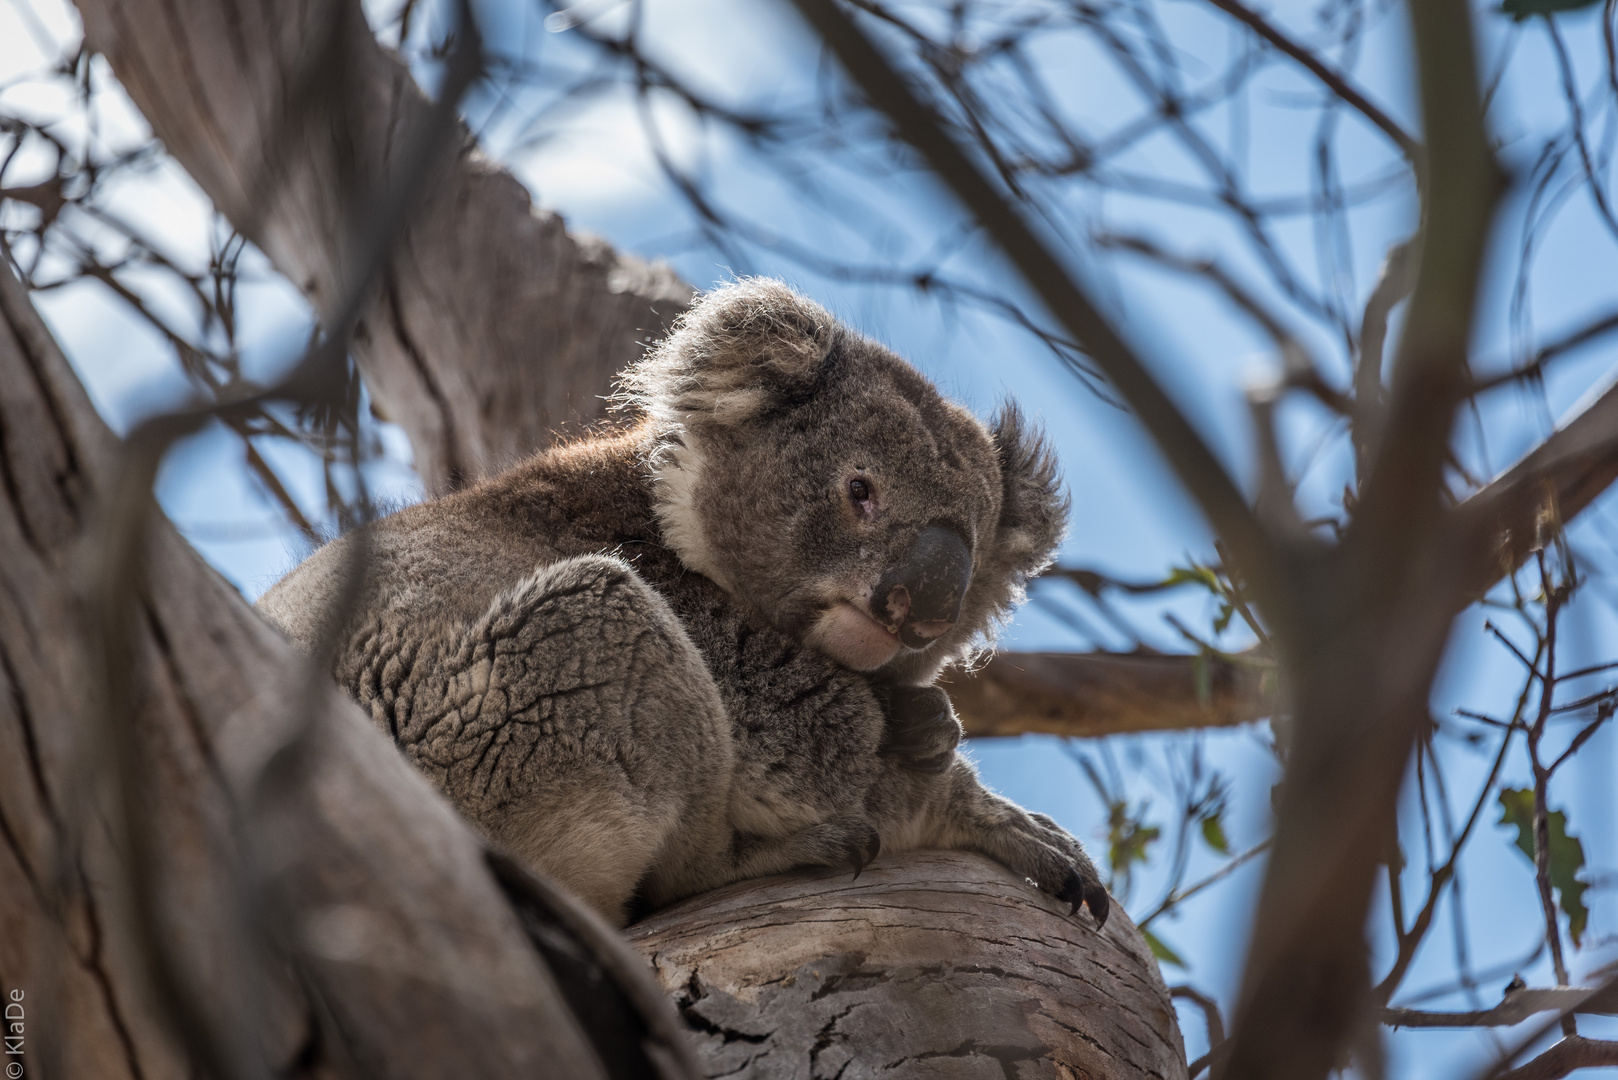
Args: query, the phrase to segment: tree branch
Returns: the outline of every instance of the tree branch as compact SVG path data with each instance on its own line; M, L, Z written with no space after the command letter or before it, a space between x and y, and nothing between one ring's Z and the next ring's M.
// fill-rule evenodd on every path
M1584 987L1560 986L1548 988L1525 988L1508 990L1499 1004L1487 1010L1463 1012L1435 1012L1402 1008L1385 1008L1381 1014L1382 1023L1394 1027L1417 1028L1488 1027L1514 1026L1541 1012L1579 1013L1593 1015L1618 1015L1618 990L1611 986L1590 988Z
M353 348L380 413L404 426L413 444L416 468L430 492L447 491L509 464L551 441L555 429L602 416L605 387L689 300L690 289L665 266L621 255L599 240L569 235L560 216L535 209L515 178L466 151L417 208L359 322ZM398 135L413 129L430 105L403 64L377 46L356 3L306 5L287 0L182 0L163 6L143 0L84 0L80 7L89 46L102 53L159 138L220 210L328 317L361 239L355 229L357 181L387 173L403 150ZM346 19L356 32L334 33L328 25Z
M1258 666L1231 662L1212 656L1001 652L981 669L969 675L951 675L944 684L969 736L1015 735L1036 733L1091 737L1130 732L1235 726L1268 716L1274 707L1274 693L1264 693L1267 671Z
M1468 592L1476 597L1519 566L1618 479L1618 385L1618 380L1589 394L1571 417L1552 435L1457 508L1466 529L1493 535L1495 539L1483 561L1474 569Z
M1574 1035L1563 1039L1539 1056L1518 1068L1502 1074L1498 1080L1559 1080L1577 1069L1618 1065L1618 1041L1594 1040L1582 1036Z
M1327 66L1311 51L1293 41L1262 16L1236 0L1208 0L1212 4L1251 28L1263 39L1308 70L1333 93L1359 112L1390 138L1418 171L1422 168L1424 149L1420 143L1348 81L1346 77Z

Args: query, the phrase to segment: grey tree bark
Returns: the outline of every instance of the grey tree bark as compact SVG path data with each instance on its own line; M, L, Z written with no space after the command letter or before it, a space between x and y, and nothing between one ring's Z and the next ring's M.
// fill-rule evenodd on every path
M860 1080L871 1077L1161 1078L1185 1077L1185 1057L1168 991L1140 934L1120 909L1100 934L986 859L956 852L923 852L868 866L857 880L833 871L739 883L659 912L627 931L698 1034L698 1052L707 1075Z
M597 1075L609 1037L575 1023L589 979L555 968L567 950L535 955L555 927L579 939L616 986L609 1009L669 1071L665 1021L613 947L593 937L561 900L542 903L544 885L491 878L478 843L344 703L330 701L334 747L308 781L308 804L282 798L273 837L297 839L298 869L279 892L309 942L313 985L290 985L276 1010L276 1061L301 1069L320 1024L360 1026L365 1063L381 1075L425 1075L437 1069L496 1077L550 1059L562 1075ZM890 1030L836 1026L829 1033L855 1075L880 1053L947 1075L1183 1076L1185 1065L1174 1014L1145 942L1119 913L1103 937L1058 913L1034 890L974 856L914 855L870 868L855 895L828 879L803 876L696 898L651 924L667 937L658 972L698 971L706 1004L687 1002L685 1023L702 1035L718 1002L752 1002L782 956L769 933L791 934L797 966L832 963L850 988L864 978L863 1003L903 1020ZM408 431L428 488L444 492L548 441L554 428L594 417L610 378L690 295L670 272L569 235L557 216L534 211L519 184L466 149L412 214L356 334L355 352L379 407ZM318 5L285 0L83 0L87 40L105 56L156 132L222 211L328 314L364 240L359 192L395 165L401 134L427 106L406 70L364 34L358 4ZM275 744L275 696L297 669L285 649L163 526L157 530L138 670L176 685L167 731L195 776L242 785ZM155 825L199 834L158 877L215 898L203 908L229 910L227 796L170 811L167 788L152 793ZM160 1074L185 1068L133 988L105 1007L101 1027L167 1048L131 1074ZM812 1075L828 1048L782 1036L749 1068L756 1077ZM232 1002L227 930L202 920L185 954L214 957L211 1001ZM50 965L9 959L0 952L0 977L41 977ZM48 905L36 900L27 924L6 940L20 942L52 921ZM137 985L131 931L117 931L129 985ZM739 933L761 944L710 965ZM790 995L757 1010L761 1022L796 1008ZM704 1066L717 1074L732 1064L706 1040ZM419 984L442 1004L429 1018L410 988ZM66 620L38 640L78 640ZM39 679L43 688L82 685L59 672ZM766 910L786 908L794 919L772 931ZM41 835L38 859L62 848L61 837ZM0 631L0 646L21 648L29 634ZM690 992L688 974L668 987L677 996ZM214 747L226 734L244 749ZM978 1033L946 1045L947 1032Z
M9 267L0 268L0 727L0 987L25 1013L24 1075L51 1078L186 1077L199 1071L199 1031L211 1034L217 1064L263 1061L280 1076L328 1076L357 1067L377 1076L527 1076L542 1068L590 1078L630 1073L682 1077L683 1033L643 966L594 916L491 854L466 823L414 772L354 704L320 680L307 685L306 664L159 518L146 536L146 581L127 615L137 676L130 696L98 704L97 640L80 591L98 551L93 530L116 475L118 450ZM135 820L106 795L112 765L94 720L102 706L132 733ZM265 777L300 736L306 752L266 798ZM297 687L316 686L307 736ZM140 829L154 841L144 850L128 841Z

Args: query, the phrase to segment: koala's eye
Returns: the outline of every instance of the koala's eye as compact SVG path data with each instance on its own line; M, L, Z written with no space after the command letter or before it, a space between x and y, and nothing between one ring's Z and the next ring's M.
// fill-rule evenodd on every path
M863 504L868 503L871 497L871 491L869 483L860 477L849 480L848 487L850 498L857 504Z

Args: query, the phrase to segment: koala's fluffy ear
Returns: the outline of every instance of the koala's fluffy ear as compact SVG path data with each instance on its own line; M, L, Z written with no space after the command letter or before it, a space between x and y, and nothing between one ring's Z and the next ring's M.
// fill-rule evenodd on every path
M670 334L621 377L622 397L658 419L689 427L737 422L750 417L780 398L795 396L812 388L839 332L836 320L824 309L777 280L749 277L702 294L679 320Z
M1003 498L996 545L997 561L1008 570L1018 586L1049 566L1065 529L1071 503L1061 484L1055 456L1043 434L1029 423L1016 404L1008 401L989 424L997 450L1002 480Z

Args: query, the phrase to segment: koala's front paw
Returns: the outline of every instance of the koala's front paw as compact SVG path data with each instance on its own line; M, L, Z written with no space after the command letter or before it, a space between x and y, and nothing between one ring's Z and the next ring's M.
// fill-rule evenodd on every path
M881 849L880 834L870 823L862 819L850 819L845 822L836 822L832 825L843 832L843 847L849 862L854 868L853 878L857 879L866 865L875 860Z
M1063 828L1043 814L1029 814L1029 830L1047 845L1063 853L1066 869L1056 887L1046 887L1043 879L1039 879L1041 888L1069 905L1068 915L1079 915L1079 903L1090 909L1098 930L1107 924L1107 914L1112 908L1112 898L1084 847Z
M896 760L902 767L920 772L939 773L946 769L960 740L962 731L946 693L938 687L898 687L888 690L886 727L879 752Z
M994 856L1031 880L1043 891L1070 905L1070 914L1076 914L1081 903L1088 908L1099 929L1105 924L1110 910L1110 897L1095 866L1078 842L1046 815L1019 812L997 828Z

